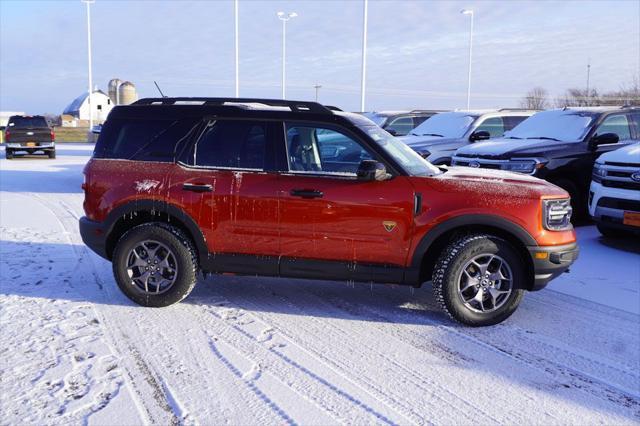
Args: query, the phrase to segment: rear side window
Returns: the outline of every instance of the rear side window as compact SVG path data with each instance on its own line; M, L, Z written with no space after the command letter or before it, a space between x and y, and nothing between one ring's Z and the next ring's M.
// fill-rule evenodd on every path
M408 134L414 127L413 117L401 117L395 119L389 124L384 128L390 133L399 136L403 136Z
M268 125L266 122L238 120L216 120L208 123L197 142L194 149L193 163L197 166L239 169L248 169L265 170Z
M504 129L505 131L509 131L511 130L523 121L529 117L527 116L506 116L501 118L503 118L504 125Z
M20 128L47 128L48 126L46 120L42 117L13 117L9 120L8 127L13 129Z
M193 133L200 120L192 119L168 120L129 120L115 119L107 121L96 144L95 156L99 158L126 159L142 161L172 161L179 145Z

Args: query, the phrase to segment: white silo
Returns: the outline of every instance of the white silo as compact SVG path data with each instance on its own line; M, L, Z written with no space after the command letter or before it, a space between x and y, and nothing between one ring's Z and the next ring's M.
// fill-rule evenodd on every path
M117 105L118 103L118 90L119 86L122 82L120 79L116 78L109 80L108 87L108 95L113 105Z
M119 85L118 94L119 105L128 105L136 101L138 98L135 85L127 80Z

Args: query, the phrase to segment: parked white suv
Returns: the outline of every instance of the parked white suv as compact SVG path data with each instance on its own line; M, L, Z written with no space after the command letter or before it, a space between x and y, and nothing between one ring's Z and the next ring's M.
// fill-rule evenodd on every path
M589 213L597 223L598 230L605 236L618 237L631 233L640 234L640 142L604 154L598 158L594 166L589 195Z

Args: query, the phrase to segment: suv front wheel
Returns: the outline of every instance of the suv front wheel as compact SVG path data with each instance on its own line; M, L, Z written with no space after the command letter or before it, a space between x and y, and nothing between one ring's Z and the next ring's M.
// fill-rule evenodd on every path
M126 232L120 239L115 248L112 261L113 270L118 285L128 298L140 305L154 307L164 307L178 302L185 298L192 290L196 283L198 266L196 252L190 239L178 228L162 223L150 223L137 226Z
M516 310L524 295L523 284L525 277L524 265L517 251L506 241L491 235L474 234L460 237L447 247L436 263L432 279L435 295L442 308L455 320L470 326L486 326L500 323L506 319Z

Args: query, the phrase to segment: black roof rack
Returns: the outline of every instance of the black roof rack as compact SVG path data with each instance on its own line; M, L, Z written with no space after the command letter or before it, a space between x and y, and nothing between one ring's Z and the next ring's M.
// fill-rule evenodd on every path
M131 105L174 105L178 103L198 103L209 106L224 106L228 103L239 104L247 104L254 103L276 107L286 107L290 108L292 112L327 114L332 114L331 108L327 107L315 102L267 99L253 98L223 98L201 97L165 97L161 98L142 98Z
M325 108L330 109L328 110L341 112L344 111L340 108L335 106L329 105L325 105Z

